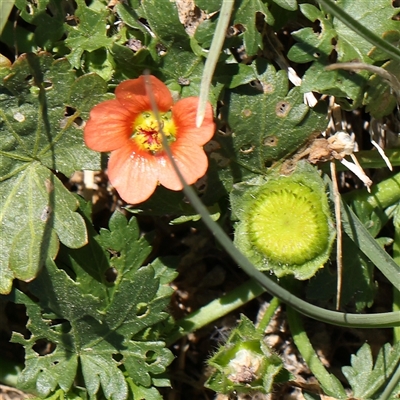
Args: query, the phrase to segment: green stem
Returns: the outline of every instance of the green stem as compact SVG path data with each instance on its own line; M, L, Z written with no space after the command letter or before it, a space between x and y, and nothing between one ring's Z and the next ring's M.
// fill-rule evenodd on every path
M168 346L189 333L201 328L224 316L262 294L265 290L254 280L249 280L242 285L225 295L211 302L207 305L176 322L179 331L173 333L166 341Z
M392 289L394 290L393 295L393 311L396 312L400 311L400 291L396 290L398 289ZM394 326L393 338L393 342L396 343L400 341L400 326L396 326L395 328Z
M198 106L196 120L196 124L199 128L203 121L211 83L215 68L221 53L222 48L226 35L227 30L234 4L234 0L223 0L216 29L214 33L210 48L209 54L206 61L203 73L200 89L200 93Z
M348 194L343 196L347 203L353 202L366 203L372 208L378 208L378 207L382 210L392 205L397 203L400 199L400 173L398 173L387 179L377 184L373 185L371 189L371 193L369 193L364 189L354 191Z
M372 168L370 169L386 168L387 166L385 162L382 158L380 154L375 150L366 150L354 153L358 161L363 168ZM385 149L385 154L389 159L393 167L400 166L400 151L397 149ZM337 171L343 172L349 169L337 160L335 162ZM319 168L325 172L329 172L329 163L320 163ZM349 156L345 158L347 161L352 162L351 158Z
M258 324L257 329L259 332L264 333L273 316L280 305L280 300L276 297L274 297L271 301L269 305L261 319Z
M329 0L316 0L323 6L324 10L338 19L357 34L362 37L370 43L385 52L391 58L400 62L400 50L391 44L375 34L367 27L358 22L333 2Z
M0 0L0 35L2 33L6 23L14 5L15 0Z
M393 393L393 392L399 383L400 381L400 363L399 361L396 369L388 384L385 388L385 389L380 396L378 400L386 400L393 399L397 398L398 393Z
M393 248L393 258L396 263L400 265L400 227L395 226L395 230ZM393 311L400 311L400 291L395 288L393 288ZM393 344L394 344L400 341L400 326L396 326L398 327L394 327L393 332Z
M299 313L297 313L292 307L287 307L287 314L290 330L294 341L301 355L314 375L320 383L322 388L327 395L332 396L336 399L347 399L346 392L338 379L327 371L314 350L305 331L302 320Z

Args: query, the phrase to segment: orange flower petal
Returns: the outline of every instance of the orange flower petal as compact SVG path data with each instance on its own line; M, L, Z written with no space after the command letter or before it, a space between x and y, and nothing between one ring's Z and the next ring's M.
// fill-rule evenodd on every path
M208 160L204 151L201 147L182 142L178 143L176 142L170 147L177 165L185 180L189 185L194 183L206 173L208 166ZM167 188L175 191L183 189L183 187L175 171L171 162L166 154L158 159L160 165L158 178L160 183Z
M103 152L111 151L119 148L127 144L127 142L132 132L132 125L134 116L127 109L123 108L117 100L107 100L95 106L90 113L90 117L85 126L84 131L84 139L86 146L93 150Z
M172 116L178 130L177 133L177 137L187 139L199 145L203 145L211 139L215 131L215 125L213 121L213 112L210 103L207 103L204 120L200 128L196 128L196 118L198 103L198 97L188 97L177 102L172 109Z
M156 189L158 181L158 165L155 157L147 154L142 154L134 149L136 148L131 144L111 153L108 165L108 175L111 183L119 193L120 197L128 203L133 204L138 204L148 199Z
M139 113L152 110L150 99L146 90L146 77L143 75L136 79L127 80L118 85L115 91L116 96L123 106L128 108L132 112ZM150 75L148 77L153 94L159 111L164 112L168 111L171 107L173 103L172 97L170 92L166 85L154 76Z

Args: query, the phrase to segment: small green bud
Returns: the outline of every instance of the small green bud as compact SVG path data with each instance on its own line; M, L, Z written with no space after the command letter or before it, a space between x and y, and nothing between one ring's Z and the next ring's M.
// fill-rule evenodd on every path
M237 393L249 393L256 392L269 393L275 380L280 374L284 372L282 360L277 355L273 354L264 341L262 333L258 331L247 317L243 316L237 328L233 330L226 343L208 362L215 370L211 377L207 381L206 386L219 393L227 394L234 391Z

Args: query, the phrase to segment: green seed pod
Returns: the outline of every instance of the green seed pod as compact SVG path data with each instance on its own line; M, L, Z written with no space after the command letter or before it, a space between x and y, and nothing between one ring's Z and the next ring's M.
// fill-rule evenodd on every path
M271 351L265 342L262 332L256 330L251 321L246 317L242 315L239 325L232 331L227 341L207 363L215 369L205 385L218 393L228 394L234 391L241 394L258 392L265 393L270 393L272 385L277 379L279 374L280 380L284 377L289 378L289 374L283 367L283 363L281 359Z
M286 275L293 275L298 279L309 279L322 267L329 257L335 236L331 214L325 189L325 185L315 168L302 161L291 176L282 176L265 181L260 178L237 185L232 193L231 201L232 205L232 210L239 220L235 232L235 243L238 247L255 265L260 270L271 270L279 277Z

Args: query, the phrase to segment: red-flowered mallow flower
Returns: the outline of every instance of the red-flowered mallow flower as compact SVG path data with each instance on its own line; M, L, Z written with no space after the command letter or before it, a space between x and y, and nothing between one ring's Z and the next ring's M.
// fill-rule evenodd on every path
M146 89L146 77L142 76L137 79L127 80L118 85L115 91L116 99L104 101L92 109L84 131L84 141L89 148L101 152L111 152L108 164L108 175L111 183L126 202L136 204L147 200L155 190L158 184L175 191L182 189L182 185L163 146L162 137L155 114L152 110L151 101ZM208 166L208 160L202 146L212 138L215 129L211 104L207 104L204 121L200 128L196 127L197 97L184 98L174 104L170 91L165 84L153 76L149 76L150 87L157 105L161 120L162 130L166 137L175 161L187 183L192 184L205 174Z

